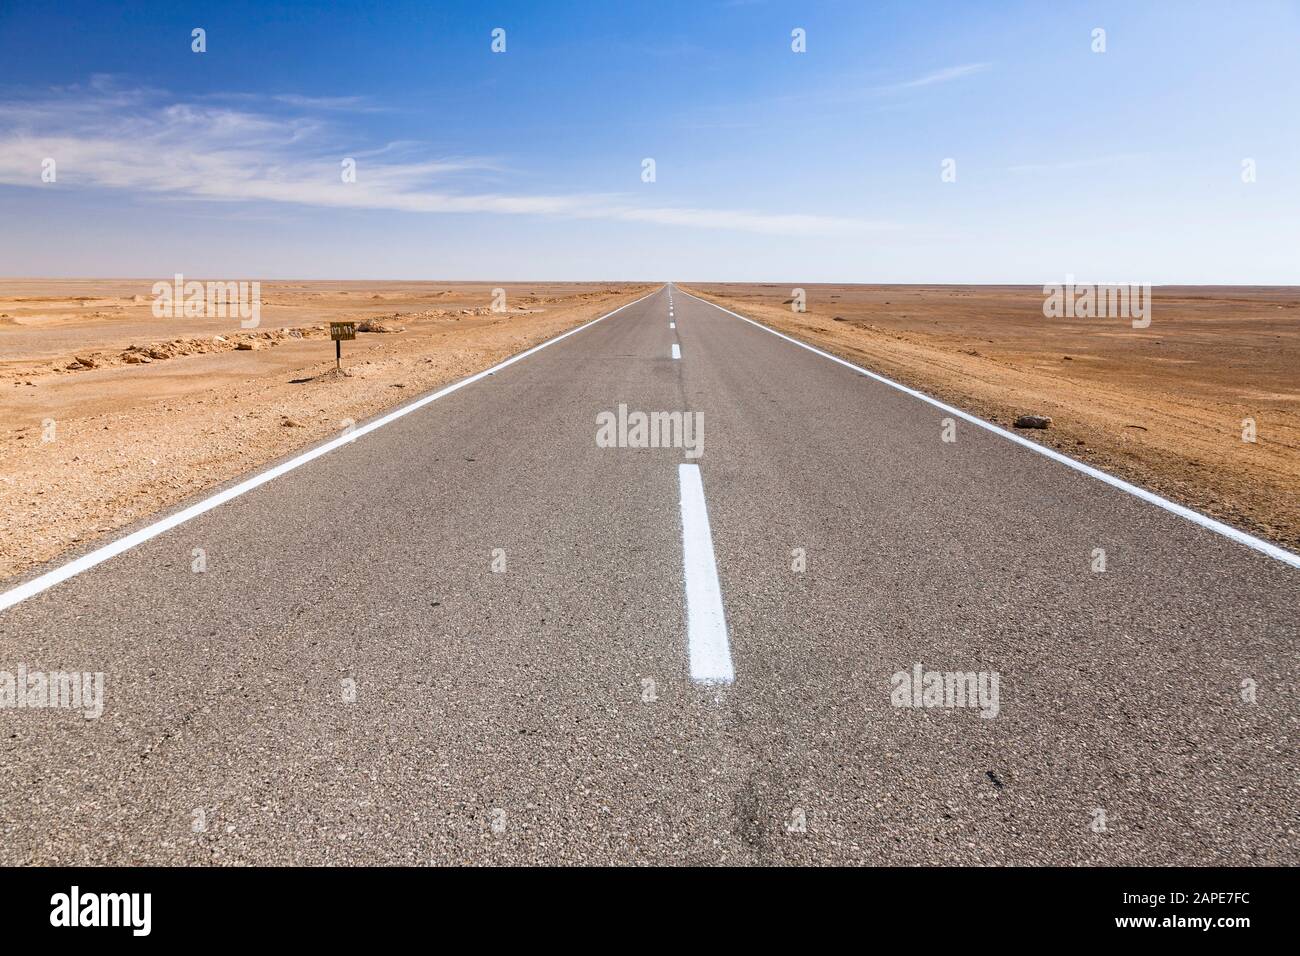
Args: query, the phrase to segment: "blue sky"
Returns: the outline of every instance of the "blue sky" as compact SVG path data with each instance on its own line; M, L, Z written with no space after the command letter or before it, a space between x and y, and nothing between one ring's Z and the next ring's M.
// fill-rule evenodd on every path
M349 278L598 279L943 282L1107 281L1300 284L1300 2L1273 0L1094 3L771 2L738 0L680 2L388 3L373 12L302 3L6 3L0 13L0 275ZM192 28L206 29L207 52L191 52ZM807 53L791 52L791 30L806 30ZM355 158L357 182L342 183L340 163ZM506 52L491 52L491 30L506 30ZM656 160L656 182L642 183L642 159ZM41 182L43 159L55 159L57 181ZM1106 53L1093 53L1092 31L1106 29ZM955 159L956 182L942 181L941 162ZM1242 182L1244 159L1255 160L1257 181Z

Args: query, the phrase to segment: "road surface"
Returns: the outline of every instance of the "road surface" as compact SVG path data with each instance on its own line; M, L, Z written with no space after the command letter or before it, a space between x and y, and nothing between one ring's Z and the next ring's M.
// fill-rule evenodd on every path
M1296 813L1297 569L966 421L668 286L621 310L0 610L0 670L103 672L104 712L97 720L63 709L0 709L0 863L1137 863L1300 863ZM704 423L700 448L601 447L597 424L624 411L699 413ZM917 670L977 674L998 697L901 707Z

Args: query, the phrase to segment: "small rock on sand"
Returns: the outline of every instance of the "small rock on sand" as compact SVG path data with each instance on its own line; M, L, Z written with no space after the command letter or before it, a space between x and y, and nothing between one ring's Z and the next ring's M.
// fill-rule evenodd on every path
M1038 415L1021 415L1014 421L1014 427L1025 429L1046 429L1051 425L1053 420L1051 417Z

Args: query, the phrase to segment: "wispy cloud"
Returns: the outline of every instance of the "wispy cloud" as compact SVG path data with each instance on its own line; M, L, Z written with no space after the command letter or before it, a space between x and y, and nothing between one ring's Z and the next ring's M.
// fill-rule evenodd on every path
M1014 173L1059 172L1098 167L1103 167L1150 159L1150 153L1119 153L1080 159L1037 163L1018 164L1008 167L1008 171Z
M939 69L910 80L876 87L877 91L884 92L895 91L919 88L949 82L986 71L990 68L991 64L987 63L971 63Z
M364 98L359 96L333 97L315 97L289 93L274 95L273 100L294 107L333 110L374 110L377 109Z
M337 148L336 143L356 141L338 134L339 111L367 105L350 97L324 100L288 94L270 97L290 112L231 107L215 97L199 103L178 102L155 91L118 90L101 81L89 88L53 91L44 96L0 101L0 185L40 187L41 160L55 158L59 184L173 199L251 203L290 203L313 207L387 210L415 213L520 215L618 221L784 235L854 235L890 228L887 224L805 213L647 205L621 193L542 194L466 189L465 174L502 173L500 161L486 157L425 155L415 144L377 143L365 150ZM341 163L347 156L357 160L356 182L342 182Z
M290 92L269 94L239 91L224 91L201 94L193 98L200 102L209 102L267 106L278 105L303 110L336 111L359 113L388 112L389 108L382 106L363 96L312 96Z
M949 83L985 72L992 68L992 64L981 62L950 66L910 78L881 83L876 77L844 78L833 87L807 90L782 95L766 101L762 105L775 103L789 105L831 105L873 103L879 109L892 109L902 98L899 94L941 84Z

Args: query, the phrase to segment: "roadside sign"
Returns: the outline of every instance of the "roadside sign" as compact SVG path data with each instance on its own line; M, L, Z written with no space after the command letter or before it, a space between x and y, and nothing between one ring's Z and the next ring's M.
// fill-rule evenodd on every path
M356 322L330 322L330 336L336 345L336 368L341 368L341 342L345 340L355 340Z

